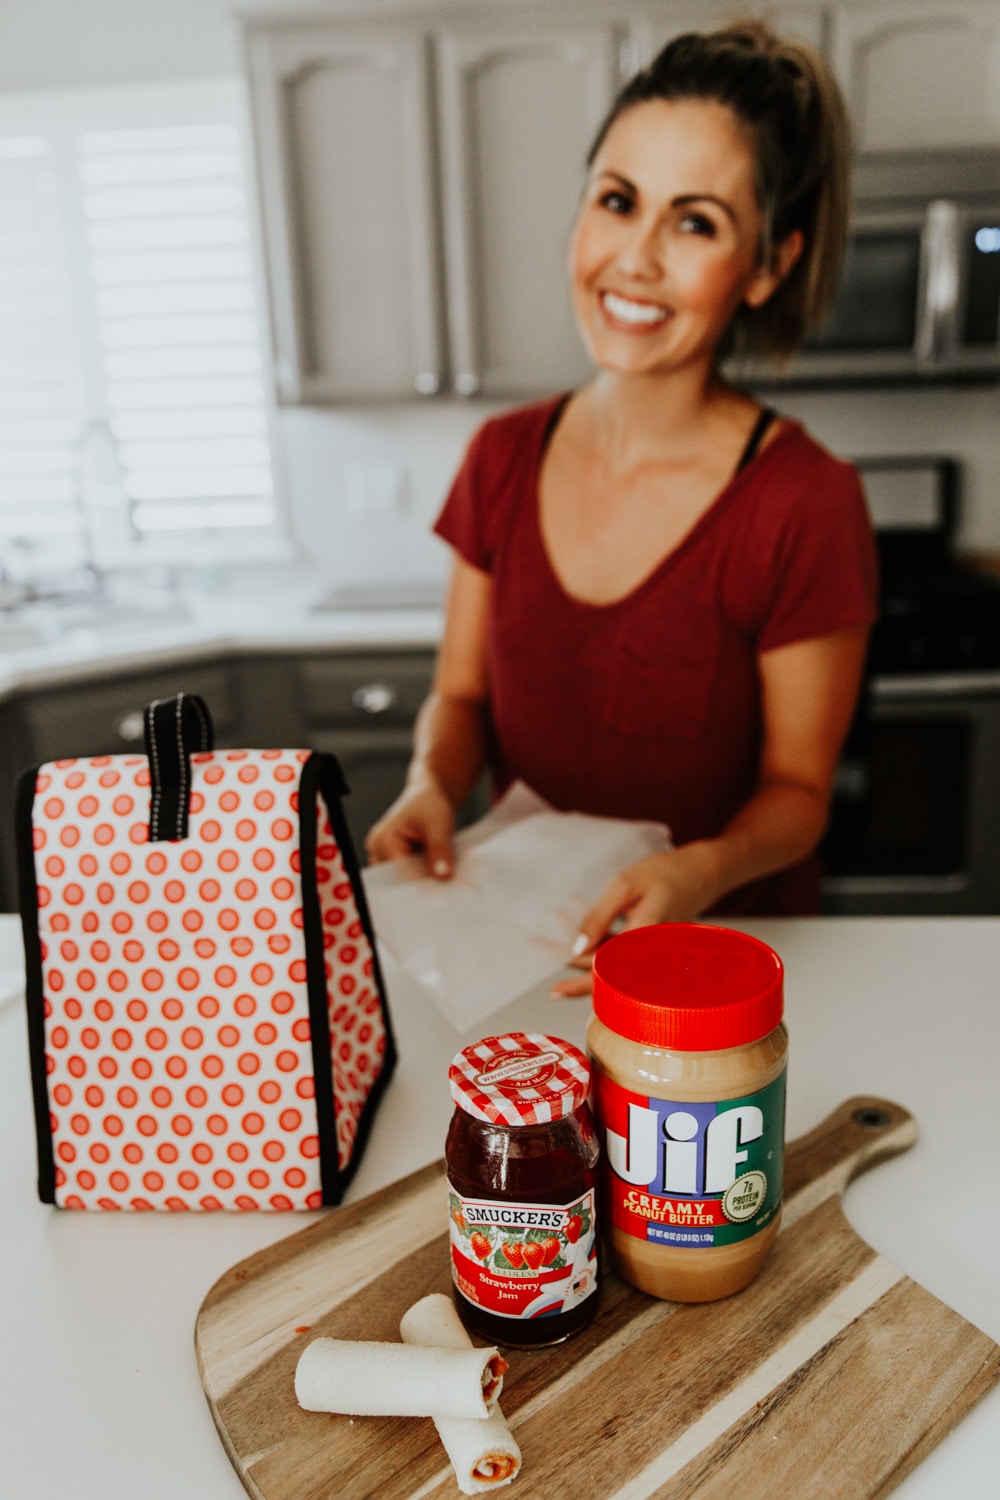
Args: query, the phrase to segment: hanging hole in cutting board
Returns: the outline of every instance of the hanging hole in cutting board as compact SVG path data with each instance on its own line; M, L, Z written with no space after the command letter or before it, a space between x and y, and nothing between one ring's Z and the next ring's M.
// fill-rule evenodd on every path
M859 1108L853 1112L852 1118L855 1123L866 1129L882 1129L890 1123L891 1117L887 1112L876 1108Z

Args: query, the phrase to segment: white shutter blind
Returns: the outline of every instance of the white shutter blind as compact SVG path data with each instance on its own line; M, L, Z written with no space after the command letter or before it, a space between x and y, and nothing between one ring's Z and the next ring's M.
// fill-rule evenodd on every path
M74 496L75 443L82 422L83 406L75 319L67 272L66 247L50 150L42 135L0 136L0 538L7 567L16 568L16 552L22 549L21 572L31 572L35 550L56 544L76 528Z
M90 132L79 141L79 173L111 431L117 441L133 525L140 531L269 525L275 512L240 138L235 125L220 124Z
M195 560L200 547L215 558L270 555L283 545L271 454L270 397L265 381L259 308L260 274L244 176L246 119L243 96L232 80L201 80L180 84L0 98L0 596L3 572L41 583L86 561L109 567L140 560Z

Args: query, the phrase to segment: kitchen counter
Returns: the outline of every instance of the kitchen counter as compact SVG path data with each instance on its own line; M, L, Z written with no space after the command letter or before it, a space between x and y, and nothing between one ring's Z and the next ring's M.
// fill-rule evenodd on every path
M433 648L441 637L442 609L428 603L394 606L391 586L373 595L371 605L316 608L329 594L328 579L308 564L279 564L243 569L184 586L175 594L151 587L144 597L133 582L128 602L44 608L0 617L0 701L22 688L124 673L130 669L248 654L387 648Z
M247 1214L136 1215L62 1212L38 1204L25 1025L16 977L17 919L0 917L0 1317L4 1355L0 1376L0 1495L5 1500L178 1500L236 1500L245 1493L217 1437L200 1385L192 1338L197 1309L210 1286L231 1264L299 1229L316 1216ZM909 1107L922 1133L916 1147L859 1178L846 1194L847 1215L860 1236L941 1299L1000 1341L1000 1200L995 1162L1000 1120L997 1060L1000 1055L1000 919L767 919L740 924L774 946L786 962L786 1018L790 1034L788 1137L804 1133L851 1094L879 1094ZM457 1049L475 1037L456 1032L390 964L388 980L401 1057L348 1201L352 1201L440 1156L450 1109L445 1068ZM944 1494L987 1500L996 1494L996 1439L1000 1424L999 1387L897 1488L901 1500L940 1500ZM543 1029L582 1044L589 1006L551 999L542 990L511 1002L487 1029ZM528 1474L512 1494L532 1494Z

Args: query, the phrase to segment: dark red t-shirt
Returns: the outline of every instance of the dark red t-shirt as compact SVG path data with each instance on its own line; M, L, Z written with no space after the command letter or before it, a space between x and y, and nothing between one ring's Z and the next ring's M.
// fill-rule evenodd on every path
M832 456L792 421L732 479L680 544L624 599L604 606L581 602L566 594L551 566L540 529L537 482L543 450L568 398L559 396L497 416L476 432L434 530L469 563L492 576L487 662L497 791L519 777L559 809L666 822L678 844L717 834L755 789L761 730L757 657L760 652L873 621L876 611L876 556L868 513L856 469ZM817 882L798 868L729 897L720 909L763 912L814 908Z

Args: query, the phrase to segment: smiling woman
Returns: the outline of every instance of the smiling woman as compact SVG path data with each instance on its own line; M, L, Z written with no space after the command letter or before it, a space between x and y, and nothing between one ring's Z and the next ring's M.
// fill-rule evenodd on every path
M569 250L568 272L577 324L597 372L586 386L488 421L474 439L435 529L457 553L435 689L421 712L407 788L368 838L373 860L422 849L434 875L451 875L453 815L486 760L500 791L519 777L559 808L667 822L676 846L621 871L584 920L573 958L582 969L616 921L632 926L723 910L789 912L815 910L819 883L813 852L825 825L833 773L856 696L875 593L874 547L858 477L802 431L721 378L718 360L731 341L781 357L791 352L829 304L844 243L847 157L843 110L835 86L814 54L752 23L676 39L621 92L594 145ZM565 995L589 989L589 975L556 986Z

